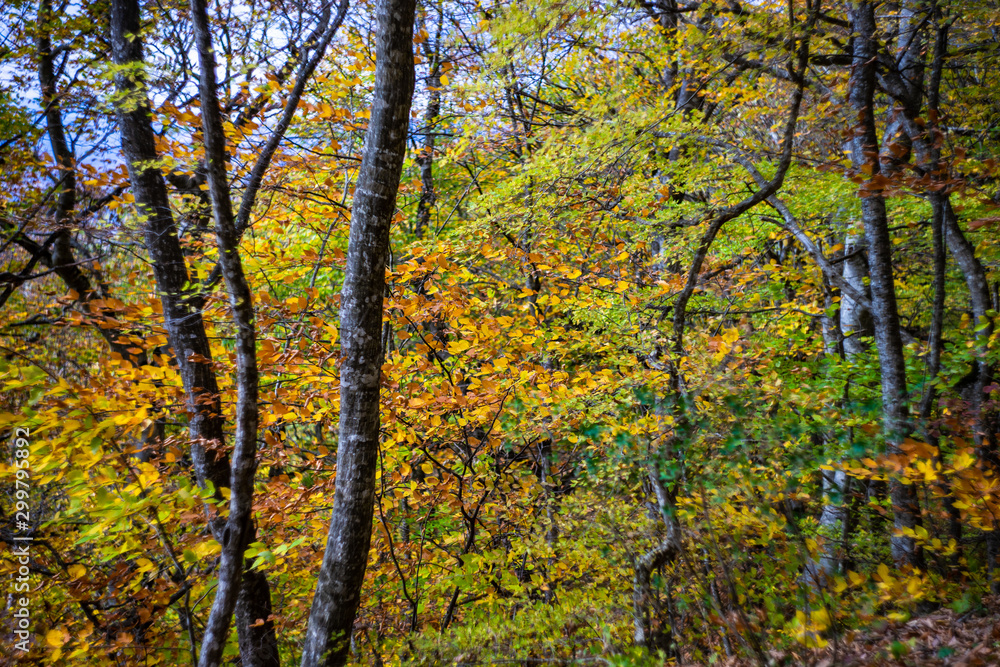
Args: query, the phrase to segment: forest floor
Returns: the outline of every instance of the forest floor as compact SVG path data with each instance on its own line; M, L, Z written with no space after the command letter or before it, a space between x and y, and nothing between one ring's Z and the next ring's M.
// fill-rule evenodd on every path
M1000 597L985 598L981 609L961 613L945 608L901 622L885 622L880 626L852 632L821 650L803 650L792 655L775 653L771 655L777 665L812 667L860 667L865 666L890 667L1000 667ZM757 661L733 660L716 663L733 667L749 667Z

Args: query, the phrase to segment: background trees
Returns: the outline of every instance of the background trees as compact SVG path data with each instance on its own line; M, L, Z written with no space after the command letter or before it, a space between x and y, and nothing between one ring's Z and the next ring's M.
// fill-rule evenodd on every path
M349 632L358 663L602 659L655 660L656 652L697 663L722 654L759 662L777 652L826 652L877 619L898 623L934 607L974 610L996 585L996 261L996 3L928 1L888 3L424 2L396 13L416 16L413 35L379 41L377 25L393 3L201 5L127 3L60 5L10 3L1 104L3 425L32 431L37 641L29 660L94 664L242 660L243 664L317 663L336 633ZM385 192L367 188L377 153L384 160ZM378 221L367 252L357 232L367 218ZM348 289L363 264L367 291ZM3 541L16 526L5 502ZM412 110L405 60L414 58ZM359 475L343 475L360 451ZM354 370L368 390L352 394ZM340 543L344 521L357 529Z

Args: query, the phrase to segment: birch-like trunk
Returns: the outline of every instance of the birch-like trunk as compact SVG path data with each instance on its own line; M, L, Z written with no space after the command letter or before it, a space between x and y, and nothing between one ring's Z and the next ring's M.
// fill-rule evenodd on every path
M822 585L829 581L829 577L842 569L842 555L847 546L851 531L849 497L851 481L843 469L823 470L823 495L828 499L819 518L820 525L831 535L839 535L840 539L828 541L817 561L811 562L806 568L812 585ZM856 300L844 292L841 296L839 318L840 338L842 342L845 360L851 361L864 351L865 347L860 338L864 331L863 316L867 311L867 305ZM865 273L864 262L858 253L861 248L859 237L850 233L845 239L844 252L847 257L843 263L842 280L856 292L862 295L865 291L863 280Z

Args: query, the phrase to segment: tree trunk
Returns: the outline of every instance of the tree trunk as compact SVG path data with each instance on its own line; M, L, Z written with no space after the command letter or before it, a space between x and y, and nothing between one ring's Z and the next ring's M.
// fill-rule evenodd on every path
M940 372L943 343L943 328L946 291L946 226L950 210L949 195L944 187L935 187L929 194L932 207L932 240L934 256L934 302L928 343L927 382L920 408L921 421L927 442L936 448L940 447L938 435L929 424L937 392L935 381ZM940 118L940 87L949 38L949 24L943 21L939 9L934 8L933 18L938 21L934 42L934 52L927 89L928 124L926 132L916 133L910 139L919 147L923 162L917 166L933 180L940 180L940 148L936 140L939 135L938 122ZM959 509L954 506L954 500L948 480L942 477L938 483L949 519L949 535L958 548L952 558L952 566L958 568L961 558L962 523Z
M987 313L992 307L989 285L984 268L975 254L975 248L963 234L949 199L944 200L944 221L946 242L953 257L964 275L969 291L980 355L976 362L975 375L970 404L974 417L973 433L979 459L987 474L1000 472L1000 454L998 450L998 431L1000 427L1000 416L995 408L986 405L986 388L991 385L994 372L993 366L984 359L993 332L992 319ZM1000 595L1000 527L994 522L994 530L986 532L987 560L987 573L991 592Z
M677 552L674 544L665 540L651 550L636 558L634 565L633 600L634 645L646 648L664 648L669 650L673 640L671 631L661 631L666 637L655 638L650 609L654 595L651 585L652 572L675 559ZM655 646L659 643L666 646Z
M147 97L141 81L122 73L116 80L120 96L118 112L122 143L137 209L142 218L146 245L151 258L170 343L174 350L185 391L195 475L200 485L213 484L220 500L222 488L231 488L232 473L228 456L209 452L207 444L224 444L224 431L217 379L211 365L211 353L197 295L189 291L189 275L170 206L165 181L158 168L140 166L156 164L158 160ZM262 573L252 573L239 592L241 608L248 612L237 620L243 667L276 667L279 663L273 622L253 626L258 619L267 620L271 606L269 586ZM113 60L118 66L144 63L142 43L138 37L141 27L139 6L137 0L113 0L111 24ZM226 539L226 527L217 519L210 522L214 537L222 544Z
M831 499L824 507L818 522L833 533L840 532L841 536L849 537L851 521L849 515L851 508L848 499L851 482L844 470L823 471L824 495ZM867 349L861 338L866 332L865 321L868 311L868 304L863 304L845 293L841 295L840 312L840 333L843 344L843 355L848 362L854 360ZM862 249L861 239L852 233L845 238L844 252L847 257L843 267L843 282L851 286L857 293L864 294L865 265L862 257L855 253ZM832 543L825 549L818 563L822 574L816 571L817 581L842 570L841 556L848 547L845 539L842 544ZM850 388L845 386L845 393Z
M841 301L840 316L840 325L843 342L844 356L849 359L856 357L864 352L866 348L860 339L866 332L864 322L868 304L861 304L848 294L844 294ZM866 271L862 257L856 253L863 250L863 242L858 236L852 233L847 235L844 245L844 253L848 258L844 261L843 272L843 281L860 293L865 294L864 279Z
M53 211L53 222L56 229L45 243L37 243L6 218L0 218L0 226L12 232L12 240L32 256L26 276L30 271L31 262L39 262L53 270L70 290L76 292L76 301L95 315L94 328L108 343L112 350L134 366L140 366L146 363L145 353L134 354L127 351L133 345L122 337L124 332L105 321L114 319L114 311L89 303L108 294L100 294L76 260L71 245L77 198L75 154L67 139L49 30L54 20L51 0L40 0L38 10L38 35L36 39L39 81L45 126L53 156L59 170L58 180L54 186L55 204ZM1 306L16 284L11 282L0 301Z
M280 661L274 624L269 618L272 612L271 590L266 575L261 571L251 568L246 563L241 582L234 614L239 646L241 667L279 667ZM261 620L265 622L261 625L254 625Z
M158 168L140 166L154 164L158 158L145 89L123 72L115 79L119 93L118 112L122 148L129 172L132 190L163 309L164 321L184 386L192 445L192 458L199 483L212 482L218 490L229 483L229 464L227 458L210 453L206 445L222 444L224 437L218 384L210 363L211 353L201 313L192 302L192 295L188 292L189 276L185 259L180 245L164 179ZM112 4L112 52L115 65L128 66L143 62L142 43L136 36L141 31L138 0L115 0ZM195 355L206 358L208 362L191 361Z
M37 39L38 71L42 105L52 152L60 171L59 180L55 188L57 193L55 215L56 234L53 243L52 256L56 266L64 266L72 263L71 238L71 228L76 200L75 157L67 141L56 84L56 76L48 25L53 21L51 0L40 0L38 13L39 35ZM86 299L86 295L81 294L80 299Z
M918 18L921 8L912 1L903 7L904 25L910 27L909 47L898 59L898 67L885 73L886 86L902 105L897 117L905 121L908 142L916 149L918 170L938 183L929 194L934 213L935 271L936 299L943 299L943 256L940 249L942 237L963 274L968 288L981 358L977 361L970 405L974 417L973 434L981 464L995 474L1000 468L997 447L997 432L1000 427L1000 417L995 409L985 406L985 388L991 384L994 373L993 366L985 360L989 340L993 332L992 321L988 314L993 305L985 270L975 254L975 249L960 228L946 188L947 174L941 173L937 123L940 116L940 87L948 44L949 22L943 20L939 10L934 10L933 17L937 22L933 59L927 90L927 114L930 122L926 131L917 120L920 115L924 72L922 61L924 20ZM996 577L1000 547L1000 533L995 529L986 534L988 577L992 593L1000 593L1000 579ZM940 321L943 304L935 301L930 362L935 374L940 363ZM945 503L949 512L952 536L958 539L961 529L957 513L949 498ZM921 416L927 420L934 391L927 391L921 406Z
M345 663L367 562L371 534L380 420L380 368L382 360L382 312L389 234L405 153L414 82L413 39L415 0L378 0L376 7L377 24L375 92L353 204L346 269L340 305L341 371L341 406L334 505L326 547L311 610L302 660L303 667L338 666Z
M679 483L676 471L672 471L671 478L665 485L658 462L652 462L648 469L648 477L657 500L657 507L666 527L666 534L663 540L651 550L637 557L633 565L634 578L633 585L633 639L636 646L652 649L660 648L674 655L676 637L672 626L664 627L654 632L650 609L655 598L651 585L651 575L656 569L672 563L679 557L682 547L681 528L676 512L675 496ZM665 438L667 442L661 442L662 455L673 464L677 461L672 455L681 440L673 435L667 435L661 432L660 438ZM664 408L663 401L657 399L657 411L661 412Z
M424 113L423 146L416 159L421 175L421 194L418 202L414 232L417 238L422 238L430 225L432 210L436 201L436 196L433 171L436 132L441 103L441 59L440 28L432 49L429 39L424 42L424 56L430 64L427 80L427 105Z
M881 376L881 392L883 404L883 425L888 453L897 456L902 454L900 446L908 430L907 388L903 347L897 308L891 251L892 244L889 231L884 197L875 180L880 171L873 105L878 49L876 37L875 3L870 0L862 0L849 11L853 29L853 65L849 82L849 103L860 119L850 143L852 164L857 171L868 174L869 180L862 186L861 203L870 273L871 305ZM921 520L915 485L904 484L897 476L890 481L895 531L891 538L892 554L898 564L923 568L923 553L914 538L903 535L901 530L914 528Z
M235 333L235 344L237 397L231 469L229 512L222 534L216 593L204 633L198 667L216 667L221 661L231 620L241 589L245 547L254 531L252 527L253 494L259 415L258 411L259 377L256 358L256 334L252 294L243 269L238 248L240 237L233 212L226 166L226 138L217 94L216 65L205 0L191 0L191 15L200 70L199 75L201 111L208 186L214 220L221 272L226 286Z

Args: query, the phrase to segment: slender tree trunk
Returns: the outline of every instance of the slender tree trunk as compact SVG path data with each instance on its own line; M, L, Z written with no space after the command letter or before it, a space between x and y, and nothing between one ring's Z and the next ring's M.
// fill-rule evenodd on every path
M123 339L124 332L117 327L109 326L106 320L114 319L114 313L105 307L95 306L91 302L103 296L77 262L71 245L77 198L75 153L67 140L50 34L54 19L51 0L40 0L38 8L38 35L36 39L39 81L45 126L53 156L59 171L54 189L56 194L53 215L54 229L51 238L44 243L37 243L6 219L0 217L0 226L13 232L12 239L32 256L34 262L39 261L54 271L69 289L76 292L76 301L96 316L94 329L107 341L112 351L136 367L146 363L145 353L134 354L128 350L133 344ZM14 283L10 283L0 304L13 292Z
M821 587L827 584L830 576L841 571L843 567L843 558L852 529L851 506L849 502L851 480L843 469L822 471L823 496L829 499L824 505L818 522L830 535L837 535L837 539L828 541L818 559L810 561L806 566L805 576L811 586ZM862 315L867 312L867 303L863 304L844 291L841 296L837 337L842 343L844 357L849 362L865 351L865 347L860 338L864 330ZM844 242L844 252L847 257L843 262L842 281L852 289L852 293L863 294L865 290L863 281L864 273L864 262L857 253L859 249L859 237L849 233ZM825 347L828 355L837 354L837 342L824 330ZM831 433L826 433L823 438L828 442L832 441Z
M437 124L441 102L441 70L440 33L431 49L429 40L425 42L425 56L430 62L430 68L427 80L427 90L428 100L424 115L424 135L423 146L416 159L420 169L422 188L417 210L414 232L417 238L422 238L430 226L431 214L436 198L433 168Z
M998 449L998 431L1000 427L1000 415L995 408L986 404L986 387L990 386L994 373L993 367L985 358L993 331L992 318L987 314L992 307L989 285L984 268L975 254L975 248L962 232L950 200L946 199L944 203L944 221L946 242L952 255L962 272L969 290L980 356L976 363L970 406L974 417L973 434L979 460L987 474L1000 474L1000 453ZM994 521L994 530L986 532L987 558L987 569L991 593L1000 594L1000 527Z
M977 361L970 405L974 417L973 434L981 464L989 473L996 474L1000 469L996 434L1000 427L1000 416L995 409L985 405L985 388L991 384L994 373L993 365L985 360L989 340L993 332L992 319L987 312L994 306L985 270L975 254L975 249L961 230L946 187L947 174L941 174L938 120L940 116L940 87L944 60L947 54L949 24L937 9L927 8L937 22L933 59L927 90L927 113L929 122L927 131L916 122L921 110L919 86L923 83L924 69L913 64L917 56L903 55L896 78L899 82L893 88L903 90L907 95L894 94L905 102L900 118L905 118L909 141L916 150L918 169L937 183L929 194L933 209L933 229L935 248L935 283L941 286L935 297L943 299L943 264L942 237L965 278L969 292L980 356ZM1000 531L994 530L986 533L988 576L992 593L1000 593L1000 580L997 576L1000 554ZM930 362L935 374L940 365L940 317L938 310L943 308L943 303L935 305L933 340ZM947 498L951 535L957 542L962 534L957 511ZM924 21L918 21L917 10L907 6L908 25L920 31ZM921 406L921 417L928 418L934 392L928 391ZM924 42L921 35L914 33L912 41ZM915 69L920 78L913 77Z
M187 265L180 245L164 179L159 169L148 167L158 159L145 88L131 80L131 70L127 76L123 71L116 79L119 94L118 113L122 147L129 171L131 186L163 309L164 321L184 386L192 444L192 458L199 483L212 482L218 491L229 483L229 464L227 458L210 453L207 446L221 445L224 439L218 384L210 362L191 361L194 355L211 361L211 353L201 313L192 302ZM112 4L112 49L114 62L121 67L143 62L142 44L138 36L141 27L138 0L115 0Z
M668 540L665 540L651 550L636 558L634 565L633 598L633 622L634 634L633 639L636 646L647 648L655 648L654 643L652 619L650 615L650 609L654 595L651 585L652 572L675 559L678 553L676 545ZM672 631L666 631L660 641L669 647L673 643Z
M57 267L72 263L71 228L76 200L75 158L66 137L57 89L55 69L49 30L53 17L51 0L40 0L38 12L39 35L37 39L38 71L42 102L51 149L59 169L55 215L56 235L52 247L52 256ZM80 298L85 299L86 295L81 294Z
M870 0L861 0L849 10L853 31L853 64L849 84L849 101L860 121L850 142L851 156L854 169L869 175L869 179L863 186L861 205L869 263L872 313L881 374L881 390L883 405L883 426L889 455L903 455L900 446L908 430L907 388L903 347L897 308L891 251L892 244L889 232L885 200L875 180L880 171L873 104L878 48L876 37L875 3ZM895 530L891 540L893 558L900 564L923 568L923 553L914 538L902 534L903 529L912 529L920 523L920 511L915 486L905 484L896 476L890 482Z
M334 506L326 547L311 610L302 659L302 667L337 666L345 664L367 562L371 534L380 420L380 367L382 359L382 313L389 234L404 158L414 84L413 35L415 0L377 0L376 72L373 105L354 197L346 268L340 306L341 370L341 406Z
M247 562L244 569L234 613L241 661L241 667L278 667L280 663L275 627L273 621L269 619L272 612L271 592L268 580L264 572L251 568ZM248 544L253 541L253 534L247 540ZM256 624L263 619L263 625Z
M165 181L159 169L151 167L158 159L146 92L139 77L130 69L129 76L122 74L116 77L120 98L118 110L123 149L130 174L132 190L143 225L147 249L151 256L158 290L163 306L164 320L184 385L189 419L195 475L201 485L212 482L219 500L222 488L233 488L232 470L228 456L212 453L206 445L223 445L224 429L217 380L211 365L211 352L197 295L189 291L189 275L170 206ZM273 623L267 620L271 609L269 586L263 573L251 572L239 592L241 614L237 618L242 664L246 667L278 667L277 643ZM144 62L140 32L140 10L137 0L113 0L111 21L113 58L116 64L133 67ZM216 518L210 522L215 537L222 544L232 540L232 528ZM252 479L252 461L248 472L245 462L241 470ZM246 451L233 453L246 461ZM254 625L259 618L266 621L263 625ZM241 494L247 492L244 482Z
M823 585L831 575L838 573L842 567L842 555L847 547L846 542L841 543L840 537L849 537L850 522L848 514L851 510L848 500L851 481L844 470L823 470L823 494L830 500L824 506L819 519L819 524L838 537L826 545L818 560L808 565L809 575L813 578L812 585ZM850 362L865 350L860 338L863 332L862 315L865 311L864 306L846 294L842 294L840 306L840 332L845 358ZM859 238L849 234L844 245L844 251L849 257L844 261L843 281L860 293L864 293L864 264L859 256L850 254L857 251Z
M920 409L921 417L925 420L930 417L932 404L936 393L933 389L933 383L940 371L945 297L946 250L944 243L944 230L945 202L942 197L936 195L932 197L932 218L931 222L933 261L933 300L931 318L928 334L928 344L926 368L928 386L925 390Z
M842 295L840 314L840 325L845 358L852 359L865 352L865 345L860 339L866 332L864 322L868 304L863 305L848 295ZM844 246L844 252L847 258L844 262L843 271L843 281L861 294L865 294L864 279L866 272L863 259L859 254L854 254L863 251L863 240L853 233L846 236Z
M926 366L926 385L920 407L920 420L926 442L936 449L940 446L939 434L930 425L935 400L938 395L935 382L940 372L943 343L943 326L946 290L946 269L945 218L947 214L947 195L935 191L931 196L933 212L932 219L932 241L934 257L934 272L933 283L934 297L931 324L929 330L928 348ZM938 487L942 495L942 502L948 515L948 525L949 537L955 541L957 550L961 548L962 528L960 512L954 505L954 500L948 480L943 477L938 480ZM952 558L953 565L957 566L960 559L960 551L956 551ZM940 462L940 451L937 457Z
M929 195L932 206L932 242L934 257L934 299L928 345L927 382L920 408L921 421L927 442L938 449L939 445L938 435L929 425L937 392L935 381L940 372L943 343L943 326L946 290L946 268L947 258L946 227L949 214L949 196L943 187L934 187ZM928 124L926 132L914 133L911 139L920 149L918 153L925 163L917 166L934 181L941 179L940 148L936 139L939 135L938 121L940 117L940 87L949 38L949 27L938 9L934 8L931 18L937 21L934 43L934 52L927 89ZM952 557L952 564L957 567L961 557L962 526L960 512L954 505L954 500L949 483L945 478L940 478L939 485L949 522L949 536L955 541L957 550Z
M241 589L245 548L252 534L253 489L259 416L258 410L259 380L256 357L256 334L252 294L242 266L238 247L240 236L233 211L226 166L226 140L217 92L215 56L205 0L191 0L191 14L199 65L200 100L208 186L214 220L221 272L229 299L232 321L235 326L235 345L237 397L231 469L229 512L220 542L222 546L214 601L206 624L199 660L199 667L215 667L220 663L231 621Z
M896 88L899 95L892 109L883 137L884 150L879 154L883 172L892 175L900 172L908 161L913 145L913 138L907 131L908 122L921 108L924 91L926 39L926 14L933 0L905 0L900 3L898 14L898 31L895 37L895 51L894 55Z

